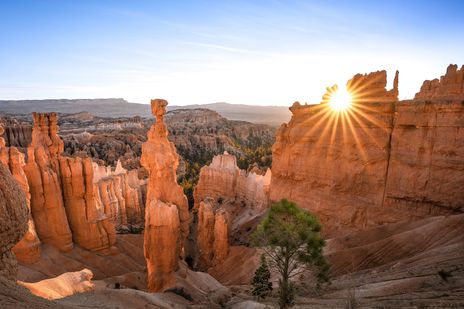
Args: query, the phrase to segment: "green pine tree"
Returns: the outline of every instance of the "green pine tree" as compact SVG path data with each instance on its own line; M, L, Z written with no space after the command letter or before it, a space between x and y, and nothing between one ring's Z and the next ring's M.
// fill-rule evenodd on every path
M256 296L261 299L263 299L271 293L272 289L272 284L270 281L271 274L269 269L267 263L265 256L261 254L261 258L259 267L256 271L253 278L252 283L253 288L252 295Z

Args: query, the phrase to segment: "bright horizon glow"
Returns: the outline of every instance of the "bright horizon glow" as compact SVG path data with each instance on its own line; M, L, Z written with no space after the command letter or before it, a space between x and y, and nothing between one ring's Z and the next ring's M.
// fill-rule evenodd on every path
M338 112L344 111L350 107L352 103L352 97L350 93L344 87L340 87L342 88L339 88L334 92L331 95L329 103L332 109Z
M449 63L464 64L464 36L463 1L444 0L440 1L366 1L306 1L300 0L278 1L161 1L149 0L131 1L123 0L101 1L86 0L74 1L50 0L5 0L0 2L0 26L2 33L0 44L0 100L83 98L124 98L130 102L148 104L151 98L165 98L173 105L201 104L219 102L241 104L290 106L294 101L319 103L326 87L340 81L344 83L357 73L366 73L387 69L390 89L395 70L400 70L399 85L400 99L411 98L418 92L424 80L438 78L444 74Z

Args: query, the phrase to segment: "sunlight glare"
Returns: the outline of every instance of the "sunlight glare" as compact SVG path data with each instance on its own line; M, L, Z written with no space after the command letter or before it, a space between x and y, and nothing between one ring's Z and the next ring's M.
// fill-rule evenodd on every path
M329 103L332 109L336 111L343 111L349 108L352 102L352 97L350 93L345 89L344 88L340 88L332 94Z

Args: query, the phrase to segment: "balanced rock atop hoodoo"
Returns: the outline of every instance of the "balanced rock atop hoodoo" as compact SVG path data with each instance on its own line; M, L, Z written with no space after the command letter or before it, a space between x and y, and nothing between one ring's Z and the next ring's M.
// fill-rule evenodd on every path
M270 199L274 201L286 198L315 213L322 222L326 233L335 234L381 224L421 218L432 215L447 214L462 210L464 178L462 165L464 144L463 128L464 106L458 102L439 102L397 101L398 74L396 73L393 90L386 90L385 70L365 75L357 75L347 83L347 91L352 95L352 104L344 112L329 108L329 104L309 105L294 104L291 109L293 115L290 123L282 125L278 131L273 149L273 160ZM448 69L450 78L441 78L444 84L455 84L458 78L454 69ZM330 103L331 97L329 92L322 103ZM456 98L455 90L449 90L449 96ZM450 144L451 139L456 143Z
M439 79L425 80L420 90L415 96L415 100L446 99L455 99L459 97L464 99L464 64L458 71L458 67L455 63L448 66L446 74Z
M72 247L72 235L68 223L63 201L61 186L59 163L59 157L63 150L64 146L63 142L58 135L57 117L56 113L33 113L34 126L32 132L32 141L28 148L28 158L27 163L24 169L27 177L31 195L31 210L39 237L44 243L48 243L58 248L63 251L69 251Z
M142 147L141 165L147 169L149 176L146 202L145 217L144 251L147 262L148 276L148 291L161 291L173 286L175 278L174 273L178 268L179 257L183 254L183 248L189 229L189 213L187 199L181 187L177 184L176 175L179 159L174 144L167 139L168 133L164 120L164 116L166 112L167 101L160 99L151 100L152 114L157 117L155 123L148 132L148 141Z

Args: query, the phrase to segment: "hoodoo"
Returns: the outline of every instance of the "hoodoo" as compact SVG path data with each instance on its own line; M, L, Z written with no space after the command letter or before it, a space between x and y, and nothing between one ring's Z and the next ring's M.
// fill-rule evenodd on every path
M58 134L57 116L56 113L33 113L34 126L32 132L32 141L28 148L28 158L27 163L24 169L28 180L31 196L31 209L38 235L42 242L51 244L63 251L70 251L73 245L71 231L69 227L64 205L61 187L59 164L59 157L63 150L64 145Z
M167 101L160 99L151 100L152 113L157 118L155 123L148 132L148 141L142 147L141 165L149 172L145 214L144 253L147 261L148 279L148 289L153 292L160 291L170 287L174 284L174 273L178 268L179 257L183 254L183 248L189 229L189 218L188 201L176 179L176 171L179 163L179 159L174 144L167 139L168 133L164 120L164 116L166 112Z

